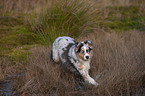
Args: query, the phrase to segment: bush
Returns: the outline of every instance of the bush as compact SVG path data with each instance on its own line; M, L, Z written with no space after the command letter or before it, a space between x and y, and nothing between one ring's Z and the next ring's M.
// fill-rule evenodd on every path
M93 29L94 20L94 16L92 14L94 11L91 10L93 5L90 4L92 3L86 2L84 1L86 0L58 0L54 0L50 2L49 2L48 6L41 12L39 13L35 13L29 17L31 18L31 19L29 23L30 25L30 30L39 34L42 38L45 44L49 45L49 44L53 42L56 37L66 35L74 37L77 37L84 32L91 31L91 29Z

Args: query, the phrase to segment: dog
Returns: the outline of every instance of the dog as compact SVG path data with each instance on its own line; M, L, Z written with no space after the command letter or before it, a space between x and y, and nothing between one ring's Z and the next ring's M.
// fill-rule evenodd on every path
M53 61L60 64L62 68L68 70L78 76L81 76L83 80L84 81L86 82L84 83L90 84L96 86L98 86L98 83L89 75L90 63L91 59L93 55L93 44L91 40L87 40L84 42L75 42L75 40L73 38L64 36L62 37L58 37L54 42L52 47L51 54L52 56L50 57L54 60Z

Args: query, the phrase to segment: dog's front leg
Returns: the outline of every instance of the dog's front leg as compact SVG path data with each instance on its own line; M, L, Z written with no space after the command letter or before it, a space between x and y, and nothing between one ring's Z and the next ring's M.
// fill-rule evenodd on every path
M98 83L91 77L89 76L91 75L88 75L84 77L86 79L84 80L91 84L97 86L98 86Z
M82 76L85 81L86 82L93 85L98 86L98 83L91 77L90 76L88 73L88 69L85 69L84 65L80 65L78 68L78 70Z

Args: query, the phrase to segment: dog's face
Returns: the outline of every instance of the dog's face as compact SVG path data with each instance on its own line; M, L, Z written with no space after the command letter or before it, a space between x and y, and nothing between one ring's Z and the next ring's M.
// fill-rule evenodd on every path
M76 51L80 59L84 60L85 61L89 60L91 58L93 47L92 41L90 40L88 40L84 42L77 42L76 45Z

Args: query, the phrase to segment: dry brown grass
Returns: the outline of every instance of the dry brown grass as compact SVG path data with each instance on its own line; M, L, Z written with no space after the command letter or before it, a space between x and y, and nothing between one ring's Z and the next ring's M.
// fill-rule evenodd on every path
M11 64L13 63L5 57L0 57L0 81L3 81L8 78L14 73L16 73L16 69L15 71L16 67L18 68L17 64L15 65Z
M50 48L44 47L37 47L31 50L33 54L31 58L30 56L30 61L27 65L27 70L26 81L24 82L24 86L20 87L20 91L24 91L25 90L30 95L43 95L67 95L65 96L72 95L84 95L88 96L89 95L94 96L98 95L101 96L103 95L108 96L126 95L130 96L133 95L142 96L145 84L144 86L145 78L144 80L145 72L145 60L144 56L145 50L145 44L144 46L145 38L144 40L145 34L142 32L132 31L124 33L117 34L115 33L104 33L99 32L95 32L90 34L85 34L84 36L80 37L79 41L83 41L91 38L94 44L94 55L91 64L91 70L90 75L95 78L99 73L100 77L96 80L98 81L100 85L96 88L91 86L86 86L81 89L83 90L78 90L78 84L75 80L72 74L62 72L57 64L54 64L50 58Z
M29 94L34 95L42 94L45 95L62 95L64 96L65 93L68 93L72 91L75 91L76 89L75 81L73 77L67 74L61 72L59 66L58 67L55 63L54 65L52 61L50 58L50 48L44 46L42 47L37 47L31 50L33 54L31 58L30 56L30 61L27 66L26 82L24 82L24 86L18 90L21 90L19 91L27 90Z
M1 6L0 10L1 14L0 15L5 16L10 15L17 16L19 14L20 15L21 14L22 15L26 13L31 13L32 11L33 10L38 8L39 10L39 7L44 5L50 0L30 0L32 1L28 0L0 0L1 4L0 2L0 8Z

